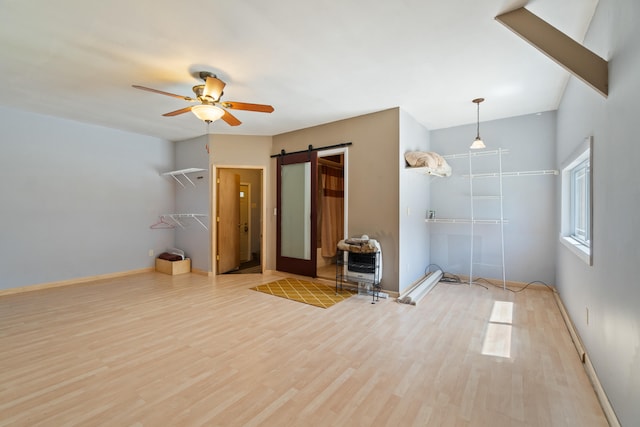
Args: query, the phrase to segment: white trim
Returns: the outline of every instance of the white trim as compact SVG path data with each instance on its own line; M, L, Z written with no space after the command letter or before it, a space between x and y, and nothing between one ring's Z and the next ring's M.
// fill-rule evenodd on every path
M580 337L565 307L559 294L554 290L554 296L562 317L566 325L584 368L586 373L590 380L605 416L611 427L621 427L620 423L602 386L588 354L587 354Z
M592 251L593 233L593 197L590 195L590 243L590 247L571 237L571 178L572 169L587 159L592 163L593 146L593 137L589 136L583 141L561 165L561 186L560 231L559 241L575 255L589 266L593 265ZM590 175L590 191L593 192L592 172Z
M261 190L261 198L260 230L261 265L263 274L267 271L265 270L266 262L267 238L266 228L267 220L267 203L264 201L267 193L267 167L263 165L248 165L220 164L210 163L210 175L213 179L210 179L210 222L210 243L211 267L210 276L214 276L218 275L217 266L217 253L218 249L217 242L217 169L242 169L260 172ZM212 156L209 160L212 161Z
M569 236L560 236L560 242L567 248L575 255L577 256L588 265L591 266L592 264L592 260L590 250L587 246Z
M251 236L252 232L252 209L251 205L252 197L252 190L250 182L240 182L241 189L243 185L248 188L247 193L247 224L248 228L247 245L247 252L245 255L247 256L247 260L252 261L252 240ZM241 256L242 259L242 253Z
M318 157L324 157L336 155L343 154L343 188L344 186L343 195L344 195L343 202L344 206L343 207L343 224L344 228L343 233L343 238L347 239L349 235L348 230L348 202L349 198L348 191L349 186L348 177L348 173L349 163L348 159L349 147L345 146L332 149L322 150L318 151Z

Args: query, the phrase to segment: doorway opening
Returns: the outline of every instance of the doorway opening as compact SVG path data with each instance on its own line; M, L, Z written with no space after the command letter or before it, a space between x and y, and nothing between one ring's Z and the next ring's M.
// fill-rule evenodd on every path
M336 276L336 251L338 242L347 237L347 208L348 204L347 191L347 148L341 148L334 150L319 151L318 156L318 182L317 207L318 215L317 220L318 224L317 243L317 277L334 280Z
M216 274L235 274L262 273L264 255L263 244L264 168L232 167L216 167L215 207L216 211L215 231L212 236L212 251Z

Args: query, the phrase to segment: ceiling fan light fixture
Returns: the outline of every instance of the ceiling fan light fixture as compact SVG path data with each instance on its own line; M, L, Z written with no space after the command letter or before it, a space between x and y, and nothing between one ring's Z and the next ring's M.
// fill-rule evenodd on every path
M486 147L479 133L479 109L480 103L484 101L484 98L477 98L471 101L474 103L476 103L477 107L477 135L470 147L470 149L481 149L486 148Z
M208 122L213 122L221 118L224 114L224 110L219 107L213 105L207 104L200 104L192 107L191 110L197 118L203 121Z
M138 85L132 85L134 88L180 99L190 102L200 102L200 104L183 108L163 114L164 117L171 117L187 113L191 110L197 118L208 123L221 119L231 126L237 126L243 123L227 110L227 109L250 111L266 113L270 113L275 110L271 105L229 101L222 102L220 99L226 83L219 79L211 72L201 71L198 76L206 83L193 86L192 89L196 97L194 98L163 91Z

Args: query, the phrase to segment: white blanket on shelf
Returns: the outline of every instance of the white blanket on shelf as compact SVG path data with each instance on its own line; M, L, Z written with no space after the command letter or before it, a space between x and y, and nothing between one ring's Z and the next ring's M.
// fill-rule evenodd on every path
M410 167L417 168L423 168L426 173L441 176L451 176L451 167L442 156L434 152L411 151L406 153L405 154L405 160Z

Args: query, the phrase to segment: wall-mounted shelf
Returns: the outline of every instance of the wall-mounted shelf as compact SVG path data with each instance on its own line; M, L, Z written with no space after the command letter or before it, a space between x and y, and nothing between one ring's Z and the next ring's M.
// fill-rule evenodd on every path
M431 218L424 221L430 223L434 223L465 224L505 224L509 221L505 219L482 219L460 218Z
M482 173L470 175L461 175L462 178L471 178L469 177L477 178L502 177L511 177L528 176L551 175L557 175L560 173L556 170L539 170L537 171L522 171L506 172L502 172L501 174L497 172L493 173Z
M493 155L501 154L501 155L509 153L509 149L500 149L498 150L490 150L472 151L464 153L445 155L441 156L446 160L453 159L473 157L477 157Z
M404 169L409 170L410 170L417 173L425 175L428 175L436 177L447 177L447 175L441 174L434 172L433 168L424 166L426 167L407 167Z
M191 218L198 222L206 231L209 228L205 224L200 218L208 217L204 214L182 213L184 214L165 214L161 216L171 218L171 220L179 226L184 229L185 225L180 220L186 218Z
M185 179L195 187L195 183L187 176L187 174L206 171L206 169L196 168L188 168L184 169L162 173L159 175L164 176L170 176L184 188L186 187L178 177L181 176Z

